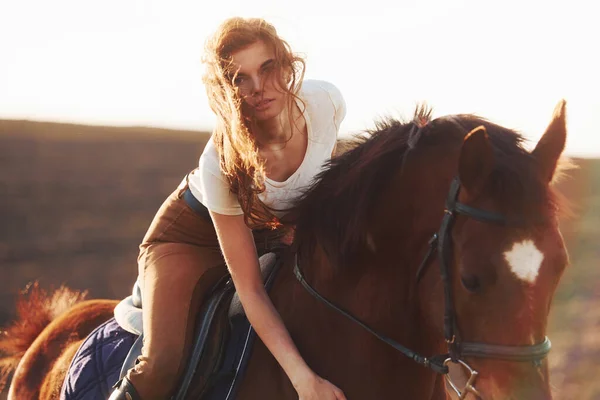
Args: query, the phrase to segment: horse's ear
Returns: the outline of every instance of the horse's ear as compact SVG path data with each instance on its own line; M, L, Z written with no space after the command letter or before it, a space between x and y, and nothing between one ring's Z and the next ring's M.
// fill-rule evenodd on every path
M564 149L566 141L566 104L565 100L561 100L554 109L552 121L550 123L544 134L537 144L535 148L532 152L532 155L539 165L540 171L544 179L548 182L552 180L559 158Z
M471 131L465 136L460 155L459 162L459 179L469 195L476 195L482 188L493 168L494 164L494 157L493 150L484 126L479 126Z

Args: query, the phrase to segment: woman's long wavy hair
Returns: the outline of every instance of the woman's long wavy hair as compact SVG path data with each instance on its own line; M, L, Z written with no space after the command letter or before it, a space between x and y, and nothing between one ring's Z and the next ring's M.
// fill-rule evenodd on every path
M210 106L217 118L216 125L212 138L219 155L221 168L229 182L230 189L237 197L244 213L246 225L253 228L264 227L277 228L282 225L271 210L259 200L258 195L265 191L265 168L264 161L260 159L258 144L251 130L253 118L242 114L242 98L234 84L237 71L233 70L231 54L261 40L273 49L275 56L275 79L279 79L279 85L287 94L289 99L298 99L298 93L304 76L305 62L301 57L293 53L288 43L279 36L274 26L262 19L234 17L223 22L207 42L204 56L205 72L203 79L206 89ZM295 101L288 101L290 122Z

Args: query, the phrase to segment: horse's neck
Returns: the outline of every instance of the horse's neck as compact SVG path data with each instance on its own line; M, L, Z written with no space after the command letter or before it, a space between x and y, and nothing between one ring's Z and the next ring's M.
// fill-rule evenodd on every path
M450 183L456 172L452 166L456 164L456 153L443 148L436 148L426 153L415 156L403 174L398 174L393 178L388 191L384 192L373 212L373 218L369 234L372 241L369 245L372 255L361 260L361 266L357 269L363 272L361 279L346 286L357 301L353 309L360 310L374 322L379 323L385 332L399 332L396 337L404 344L409 346L413 344L431 350L439 345L441 336L426 322L431 320L422 314L428 311L419 303L419 291L432 291L436 288L424 288L422 283L417 283L417 272L424 260L429 249L429 241L439 228L444 212L444 206ZM420 173L411 175L409 168Z
M420 171L418 176L409 173L399 174L392 178L389 191L384 192L373 212L373 217L364 247L350 265L332 265L318 244L311 254L301 256L302 267L307 279L317 290L364 320L385 331L401 332L403 340L409 340L417 326L416 321L418 308L416 273L427 251L429 238L437 231L443 212L444 203L450 180L454 173L448 166L454 163L455 156L445 148L418 157L411 167Z
M277 279L271 293L271 297L295 343L310 367L341 387L353 398L392 398L402 391L414 399L430 399L422 387L432 388L435 378L426 370L369 334L360 327L312 297L295 279L291 263L287 262ZM426 350L414 340L421 335L418 323L411 321L410 314L415 310L395 289L405 286L403 282L390 282L384 267L378 273L364 274L339 274L327 272L329 266L323 264L325 259L304 260L302 268L307 271L306 278L320 294L347 310L379 332L416 351ZM326 271L322 276L313 272L319 269Z
M374 209L373 221L372 225L374 241L380 252L388 253L387 257L398 259L404 270L400 272L410 275L406 279L414 278L428 246L429 239L439 228L444 212L445 203L451 181L456 173L456 151L439 146L420 154L408 155L412 158L406 165L404 173L395 175L392 183L382 195L378 205Z
M332 266L318 245L312 254L301 256L301 267L307 280L322 295L362 320L377 331L422 354L431 355L436 344L435 334L426 330L421 317L416 284L416 270L426 250L428 240L435 231L443 211L443 204L449 175L440 178L439 171L428 171L424 179L437 179L424 185L420 179L396 182L401 191L383 197L375 212L374 219L382 222L371 225L369 236L372 242L367 244L350 266ZM400 390L406 391L418 386L418 390L410 393L409 398L422 399L431 398L421 388L434 386L434 375L379 341L361 328L314 298L297 282L292 271L294 258L290 257L272 289L271 297L301 353L311 367L342 386L351 387L355 398L392 398ZM370 392L361 393L362 387L369 388ZM439 216L431 211L440 208ZM381 391L374 397L373 388ZM430 183L439 181L439 185Z

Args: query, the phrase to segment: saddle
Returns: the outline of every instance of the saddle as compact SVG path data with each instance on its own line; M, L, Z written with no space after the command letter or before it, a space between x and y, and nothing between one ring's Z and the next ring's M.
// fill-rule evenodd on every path
M204 303L196 321L195 336L187 366L182 376L176 393L171 399L178 400L193 398L207 400L229 400L234 399L249 360L256 335L246 316L230 276L226 275L217 283ZM115 309L115 319L121 327L129 332L139 335L130 350L121 369L120 378L124 376L128 370L134 366L137 359L141 354L143 338L141 290L136 281L132 294L120 302ZM259 261L265 287L268 292L282 263L280 251L268 253L260 257Z

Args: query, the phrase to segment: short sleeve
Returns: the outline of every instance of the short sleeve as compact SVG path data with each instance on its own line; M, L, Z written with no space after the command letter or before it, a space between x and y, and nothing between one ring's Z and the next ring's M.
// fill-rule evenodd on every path
M243 212L236 195L231 192L228 181L220 169L215 149L212 147L205 150L200 158L198 169L189 175L189 188L193 195L206 207L213 212L226 215L241 215Z
M334 120L336 125L336 129L339 131L341 125L346 115L346 105L345 100L340 90L334 85L330 85L328 92L331 100L334 106L335 111Z

